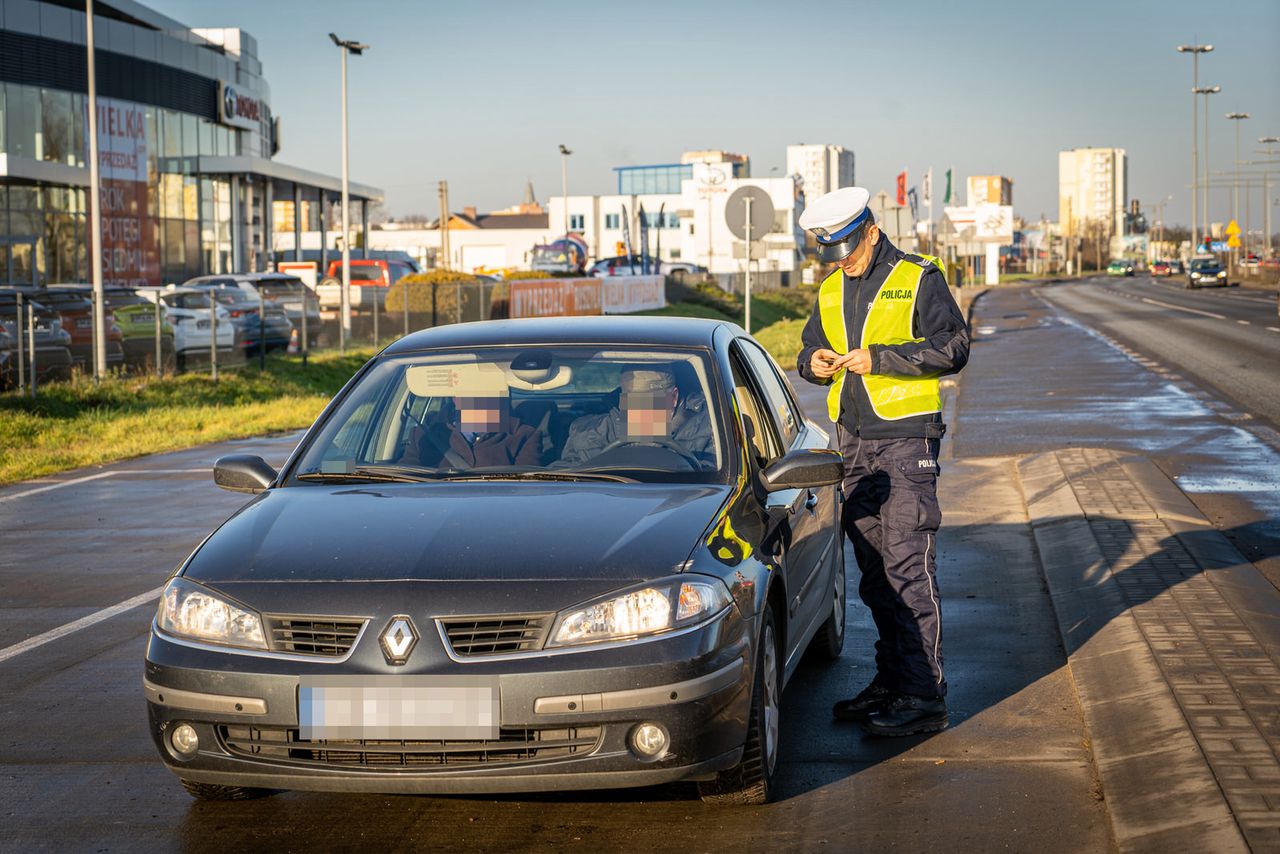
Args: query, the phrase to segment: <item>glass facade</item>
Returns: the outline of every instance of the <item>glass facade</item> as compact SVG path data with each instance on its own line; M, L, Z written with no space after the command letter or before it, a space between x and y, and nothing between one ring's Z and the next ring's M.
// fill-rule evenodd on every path
M99 141L102 178L104 269L107 280L138 284L180 282L205 272L229 272L231 265L231 185L224 179L197 175L199 156L230 156L240 152L236 130L190 114L152 106L99 98ZM87 188L14 182L0 185L0 284L47 284L88 280ZM0 152L16 157L82 168L87 166L87 98L83 94L11 83L0 83Z
M618 173L618 195L665 194L679 194L681 190L681 180L692 179L693 167L688 164L670 164L651 166L619 167L614 170Z

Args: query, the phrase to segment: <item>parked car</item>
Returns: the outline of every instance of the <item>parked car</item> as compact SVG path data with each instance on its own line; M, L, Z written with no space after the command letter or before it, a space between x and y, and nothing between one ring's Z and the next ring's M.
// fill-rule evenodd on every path
M289 321L301 334L304 308L306 312L308 337L313 343L321 330L320 302L315 293L298 277L282 273L246 273L203 276L187 281L184 286L201 287L216 284L223 287L237 287L256 301L260 291L264 300L272 302L283 309Z
M1187 275L1185 288L1195 288L1209 286L1225 286L1229 285L1227 272L1220 264L1216 258L1207 257L1192 259Z
M144 690L152 736L162 761L198 799L240 799L280 788L352 792L477 793L634 786L693 779L704 799L718 803L764 803L773 793L783 689L805 656L834 661L843 644L846 582L838 491L843 465L824 431L805 417L783 372L754 340L734 324L708 320L618 317L498 321L444 326L411 334L373 357L332 401L278 472L259 457L235 454L214 464L215 484L257 496L220 526L177 568L164 588L145 654ZM563 453L574 421L614 415L625 373L663 374L685 404L685 433L625 436L600 448ZM508 427L534 455L514 463L476 467L453 452L458 407L486 401L524 425Z
M645 256L632 255L630 256L617 256L601 259L588 269L588 276L605 277L619 275L641 275L644 269ZM670 275L678 273L693 274L706 272L706 268L692 262L672 261L659 262L656 258L648 257L649 274Z
M208 294L200 289L170 286L162 290L140 290L139 293L163 306L165 314L173 328L176 358L179 369L184 368L191 359L202 361L208 358L214 340L212 327L214 317L211 313L212 303ZM219 306L216 310L217 314L216 346L220 359L235 353L236 331L230 313L225 307Z
M353 308L359 310L372 310L384 305L387 288L404 276L416 272L407 262L391 259L354 259L350 260L350 300ZM326 309L335 309L341 306L342 261L338 260L329 263L328 274L316 288L321 306Z
M77 288L60 285L52 285L43 287L20 287L26 298L35 299L47 308L59 313L62 328L71 336L70 350L74 366L92 371L94 363L94 317L92 296ZM121 366L124 360L121 329L114 320L108 308L105 319L106 331L105 356L108 369Z
M1168 262L1171 276L1180 276L1185 275L1185 266L1181 260L1174 259Z
M1152 263L1150 270L1152 277L1167 277L1171 275L1170 262L1163 260L1157 260Z
M232 282L194 280L184 286L203 291L213 296L221 306L226 307L236 331L235 345L237 350L247 356L256 355L262 346L268 352L288 348L294 328L283 307L274 301L259 296L258 291L251 285Z
M121 333L121 342L124 363L127 367L138 368L153 366L156 355L155 339L156 335L156 311L154 302L138 292L137 288L116 286L106 286L103 291L105 308L109 311ZM168 321L162 306L160 313L161 360L163 365L172 366L174 359L174 340L173 327ZM92 300L92 285L81 283L50 286L75 291Z
M1254 253L1249 253L1240 260L1240 266L1247 270L1257 270L1260 266L1260 257Z
M1108 276L1125 276L1132 277L1135 273L1135 266L1132 261L1124 259L1117 259L1110 262L1106 271Z
M28 319L25 315L28 306L34 307L34 338L37 381L63 379L70 376L73 363L70 348L72 335L63 328L59 313L25 296L26 288L0 287L0 322L4 328L11 357L7 361L6 384L14 384L17 380L16 372L19 361L23 361L26 372L30 371L30 348L31 340L28 336ZM21 319L17 316L20 296L24 315ZM19 346L24 349L20 358L16 352Z

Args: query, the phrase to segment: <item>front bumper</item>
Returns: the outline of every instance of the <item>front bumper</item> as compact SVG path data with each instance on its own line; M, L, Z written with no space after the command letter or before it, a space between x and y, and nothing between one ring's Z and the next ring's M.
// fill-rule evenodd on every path
M148 648L144 681L152 736L167 767L181 778L199 782L281 789L399 793L486 793L628 787L707 777L740 761L746 734L751 691L752 654L745 625L733 608L723 616L692 632L611 649L458 663L441 654L417 673L490 675L499 685L501 738L490 741L409 742L385 740L358 742L301 741L299 733L298 686L302 674L385 675L394 669L360 653L378 649L376 637L364 637L345 664L334 665L231 654L185 645L153 632ZM659 724L669 735L669 748L657 759L643 759L629 748L629 733L641 721ZM199 734L200 750L184 761L166 743L166 732L179 721L191 724ZM435 641L425 632L421 644Z

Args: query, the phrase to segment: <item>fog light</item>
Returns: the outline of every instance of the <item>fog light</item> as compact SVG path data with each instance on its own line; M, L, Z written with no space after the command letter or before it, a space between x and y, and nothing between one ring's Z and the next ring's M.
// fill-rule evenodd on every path
M183 757L191 757L197 752L199 745L197 732L190 724L182 723L173 728L170 734L170 743L174 750Z
M666 732L660 725L652 723L642 723L633 729L630 736L632 750L640 757L650 759L660 756L668 748L668 736Z

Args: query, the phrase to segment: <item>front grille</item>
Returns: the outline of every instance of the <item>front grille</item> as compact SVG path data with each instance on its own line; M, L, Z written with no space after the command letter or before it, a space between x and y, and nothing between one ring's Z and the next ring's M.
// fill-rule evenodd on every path
M280 652L327 657L341 657L348 653L365 622L361 619L348 618L284 616L268 616L267 621L269 629L271 649Z
M440 623L451 648L459 656L477 656L539 650L551 623L552 615L542 615L477 617L440 619Z
M298 729L221 726L218 733L230 753L249 757L295 761L333 766L377 767L434 766L471 766L479 764L558 759L590 753L599 742L601 731L599 726L552 729L501 729L499 738L492 740L300 740Z

